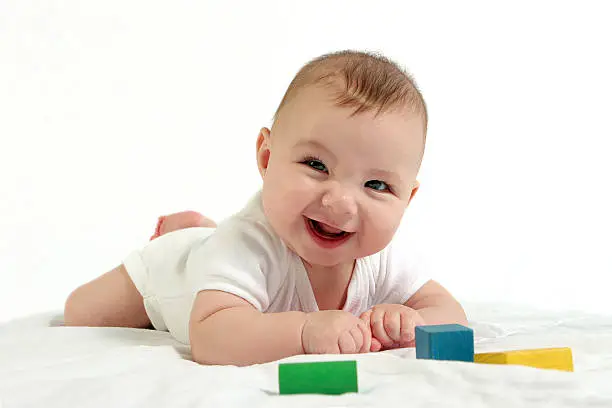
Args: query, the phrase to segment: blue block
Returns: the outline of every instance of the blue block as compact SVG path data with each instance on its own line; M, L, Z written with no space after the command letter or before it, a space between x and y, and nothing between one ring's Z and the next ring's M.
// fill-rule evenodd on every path
M447 325L417 326L415 330L416 342L416 355L417 359L426 359L474 362L474 338L472 329L458 324L449 324Z

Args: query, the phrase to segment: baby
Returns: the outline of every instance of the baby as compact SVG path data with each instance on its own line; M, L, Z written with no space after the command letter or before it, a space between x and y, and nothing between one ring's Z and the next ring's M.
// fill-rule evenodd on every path
M358 353L413 346L415 326L448 323L468 324L464 310L448 291L416 268L412 251L393 238L404 213L420 186L416 178L423 156L428 116L423 98L410 77L393 62L381 56L361 52L345 51L322 56L306 64L292 81L277 110L271 129L261 128L257 140L257 164L264 184L243 209L219 225L193 211L161 218L149 244L127 256L120 266L73 291L65 303L65 325L147 327L169 331L176 339L190 345L194 361L204 364L247 365L272 361L303 353Z

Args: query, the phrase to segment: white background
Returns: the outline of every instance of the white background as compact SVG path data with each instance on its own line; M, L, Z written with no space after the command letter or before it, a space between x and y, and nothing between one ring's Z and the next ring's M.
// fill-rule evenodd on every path
M255 162L255 138L260 127L267 126L290 80L303 63L323 53L346 48L380 51L402 64L415 76L428 104L431 119L425 158L419 178L423 186L408 211L404 226L424 250L439 279L462 299L503 301L547 307L609 310L612 278L611 110L612 80L610 7L604 1L542 2L275 1L189 2L128 1L124 2L0 0L0 320L58 308L72 289L115 266L130 251L146 243L160 214L194 208L219 221L237 210L260 185Z

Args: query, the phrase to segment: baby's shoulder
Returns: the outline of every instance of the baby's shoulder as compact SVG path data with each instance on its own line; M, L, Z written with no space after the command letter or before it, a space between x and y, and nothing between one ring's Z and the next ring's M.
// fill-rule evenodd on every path
M257 263L265 273L282 270L289 260L288 250L280 238L274 231L264 215L257 194L242 210L222 221L205 245L221 254L229 254L233 257L238 257L252 263Z

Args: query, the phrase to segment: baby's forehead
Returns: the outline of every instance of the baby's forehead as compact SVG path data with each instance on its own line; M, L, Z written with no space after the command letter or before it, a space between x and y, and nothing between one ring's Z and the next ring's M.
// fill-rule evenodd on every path
M423 146L422 123L419 117L386 113L378 116L373 113L363 113L355 115L347 114L346 109L339 108L331 109L327 107L313 115L298 121L299 115L293 116L296 120L292 123L288 123L281 135L288 138L287 143L297 149L314 149L318 151L323 150L336 156L352 160L376 161L381 167L385 162L409 163L419 160Z

